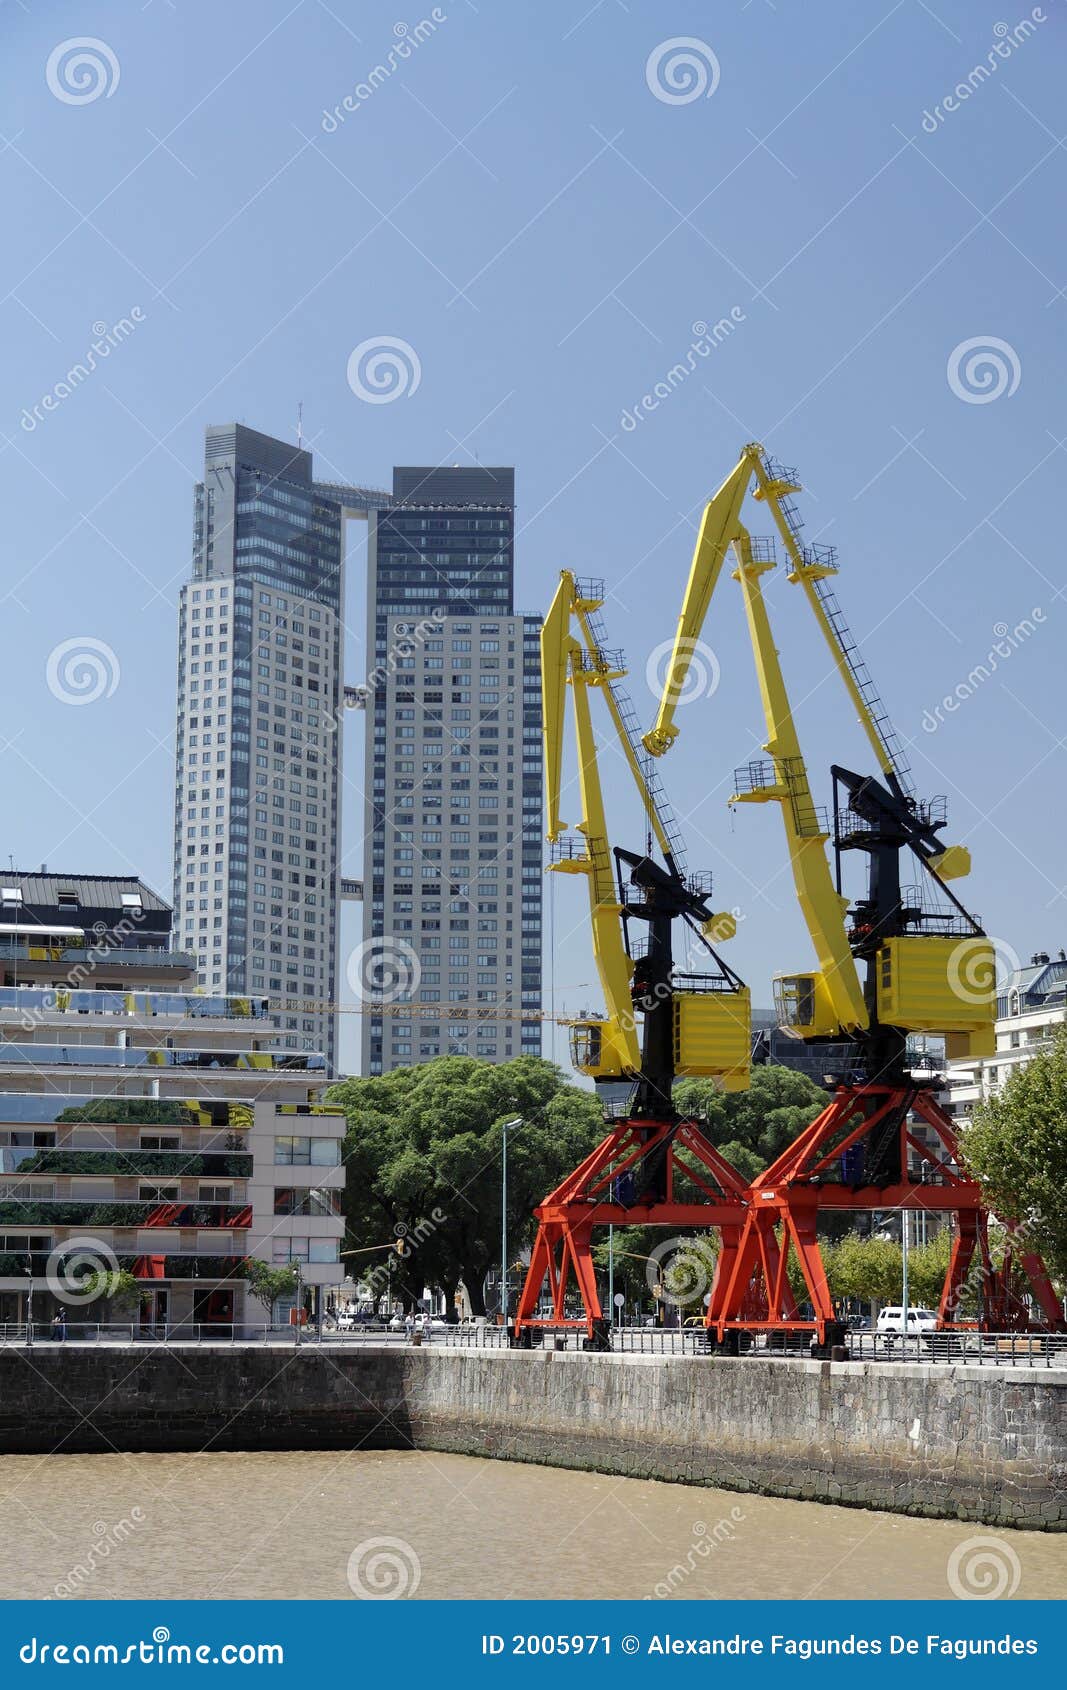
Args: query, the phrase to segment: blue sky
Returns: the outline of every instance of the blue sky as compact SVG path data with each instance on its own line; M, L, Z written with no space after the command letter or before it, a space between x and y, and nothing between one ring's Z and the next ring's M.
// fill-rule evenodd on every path
M515 463L518 489L517 609L545 609L561 566L607 578L610 635L629 652L638 713L652 716L645 658L672 633L700 507L751 438L802 470L807 533L840 547L840 596L926 792L948 794L952 829L975 853L965 896L1009 952L1064 944L1063 539L1065 340L1064 151L1058 140L1066 25L1059 0L1036 9L953 0L844 3L452 0L438 8L300 0L3 7L4 370L4 860L86 870L132 869L170 891L176 591L189 563L191 497L206 423L233 420L292 437L299 401L321 474L387 486L393 463ZM726 580L705 631L722 675L714 695L688 703L664 775L688 835L690 864L714 869L719 901L745 914L729 958L765 1004L771 972L809 963L774 812L726 809L732 770L758 752L762 726L736 585ZM798 593L776 577L768 589L815 786L825 800L831 760L864 764L864 748ZM409 393L383 405L360 400L345 376L353 347L386 335L410 345L421 375ZM564 881L555 894L557 1001L572 1010L595 998L579 887ZM49 687L49 657L67 642L105 642L103 696L74 706ZM621 420L689 352L695 329L734 312L731 333L635 428ZM42 405L100 332L125 318L133 325L70 396ZM363 563L355 534L349 570L350 680L363 678ZM360 745L348 750L346 869L360 871ZM1033 628L977 682L1000 626ZM87 83L58 47L91 36ZM634 829L621 799L612 815L620 842ZM693 81L675 60L687 39Z

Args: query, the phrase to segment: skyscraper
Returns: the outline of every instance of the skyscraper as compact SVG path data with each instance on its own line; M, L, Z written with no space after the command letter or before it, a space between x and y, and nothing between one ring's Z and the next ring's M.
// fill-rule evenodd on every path
M480 468L396 468L392 503L373 520L368 569L368 646L372 638L374 665L367 696L365 899L370 905L358 985L372 1012L363 1023L363 1072L373 1074L457 1051L497 1059L541 1050L541 725L537 619L513 614L514 471ZM373 1015L376 998L389 1013Z
M341 748L344 517L362 514L389 496L341 486L315 486L309 452L232 423L206 430L204 481L196 487L192 578L180 591L174 892L177 937L197 957L200 986L233 995L267 993L278 1003L281 1043L291 1049L321 1049L335 1067L336 983L338 839Z

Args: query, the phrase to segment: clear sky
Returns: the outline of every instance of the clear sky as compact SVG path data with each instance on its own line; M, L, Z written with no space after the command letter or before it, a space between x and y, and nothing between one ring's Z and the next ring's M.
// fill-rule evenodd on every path
M3 4L3 509L3 857L22 867L135 872L170 892L177 589L190 559L191 501L206 423L234 420L293 438L299 401L320 476L388 486L393 463L514 463L518 474L517 609L544 610L561 566L607 578L609 633L629 654L638 714L652 717L645 659L672 634L700 508L750 438L802 469L807 534L840 547L840 596L926 792L948 794L953 837L973 847L974 876L960 888L1008 953L1064 945L1064 420L1066 295L1063 6L959 0L673 0L447 0L439 7L315 0L117 0L33 6ZM689 839L690 865L713 868L719 902L745 915L729 958L766 1004L771 973L812 961L789 890L780 822L772 810L726 810L733 768L758 753L762 725L735 583L724 581L707 629L720 682L680 712L681 738L662 770ZM819 800L833 759L865 768L863 744L797 591L777 577L768 590ZM573 1010L596 1000L580 888L565 880L555 893L557 1003ZM386 336L406 343L398 396L372 404L347 379L352 350ZM360 872L360 729L348 745L345 868ZM352 533L349 680L364 677L363 562ZM721 318L732 326L656 408L633 411ZM120 325L85 381L57 390L101 332ZM89 643L88 702L70 703L69 655ZM634 834L632 807L613 813L619 843Z

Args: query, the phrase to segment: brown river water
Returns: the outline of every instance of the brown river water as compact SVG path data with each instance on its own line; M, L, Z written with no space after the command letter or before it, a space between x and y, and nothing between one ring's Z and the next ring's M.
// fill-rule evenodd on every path
M970 1588L1041 1599L1067 1596L1067 1538L651 1482L431 1453L297 1452L244 1454L28 1456L0 1457L0 1596L40 1598L305 1598L353 1600L355 1590L400 1591L416 1598L533 1598L946 1598Z

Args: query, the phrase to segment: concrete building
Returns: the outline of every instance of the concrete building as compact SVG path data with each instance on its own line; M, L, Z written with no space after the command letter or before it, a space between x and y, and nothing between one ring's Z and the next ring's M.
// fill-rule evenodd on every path
M500 1060L541 1050L542 786L539 618L514 615L514 476L511 468L396 468L392 504L374 517L368 565L368 644L373 637L374 668L366 693L366 764L365 937L355 986L372 1012L363 1022L362 1072L373 1075L452 1052ZM390 1013L372 1014L376 1002Z
M977 1103L994 1096L1003 1084L1037 1052L1046 1047L1055 1029L1067 1019L1067 954L1061 949L1055 958L1045 951L1034 954L1029 964L1012 972L997 990L996 1055L982 1059L962 1059L948 1064L945 1107L950 1115L966 1118Z
M240 1263L251 1254L269 1262L300 1261L303 1283L326 1288L340 1281L343 1116L316 1104L326 1065L321 1053L282 1051L267 999L196 993L196 957L170 948L171 908L137 878L10 872L0 882L0 1323L47 1322L62 1305L71 1323L100 1320L103 1306L70 1295L68 1262L129 1270L143 1284L140 1304L120 1316L148 1326L194 1322L219 1326L264 1324L268 1312L247 1296Z
M179 618L174 887L177 934L197 960L197 977L204 991L269 994L277 1005L284 1048L324 1052L331 1072L336 1062L337 922L344 595L344 523L390 499L371 490L313 482L311 453L234 423L206 430L204 481L195 490L192 578L181 590Z

